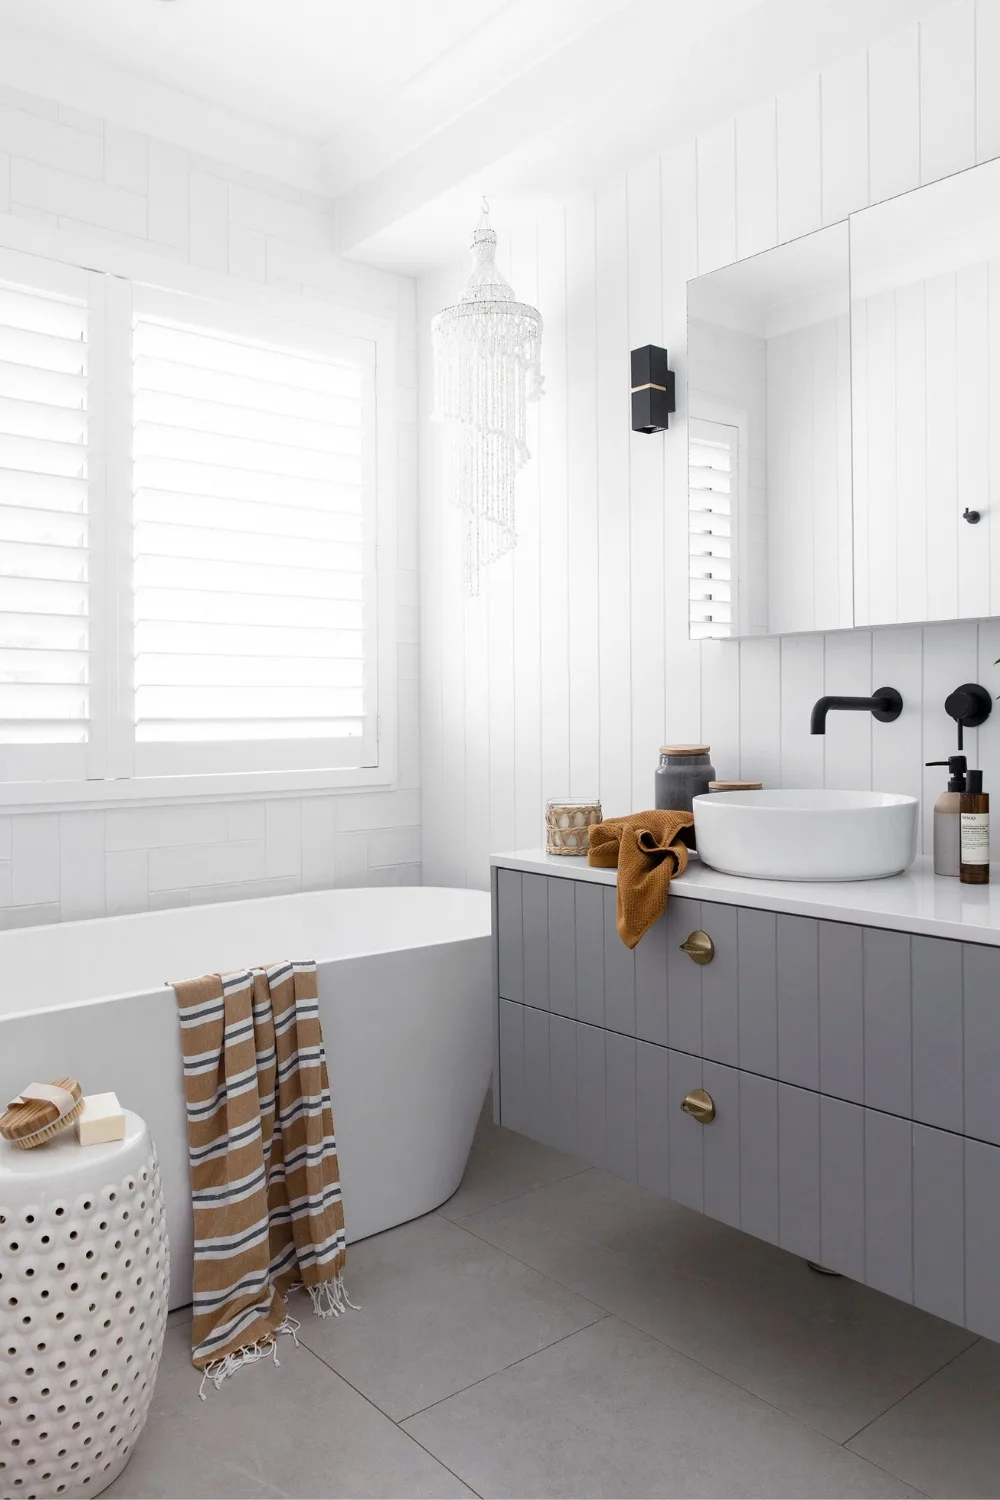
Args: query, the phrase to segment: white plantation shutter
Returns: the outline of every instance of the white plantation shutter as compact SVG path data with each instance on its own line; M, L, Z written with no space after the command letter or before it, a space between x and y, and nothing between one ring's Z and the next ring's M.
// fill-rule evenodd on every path
M94 344L87 274L33 257L6 253L0 256L0 779L80 778L95 773L91 727L93 620L90 551L93 399L90 387Z
M737 493L738 428L728 424L692 418L689 423L689 618L691 639L730 637L734 627L733 531Z
M174 295L133 289L132 442L133 550L131 668L134 699L134 775L377 765L375 669L374 346Z

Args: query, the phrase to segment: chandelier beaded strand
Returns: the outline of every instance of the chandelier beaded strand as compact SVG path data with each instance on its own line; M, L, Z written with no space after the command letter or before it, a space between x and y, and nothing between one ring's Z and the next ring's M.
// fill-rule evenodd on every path
M515 547L515 474L530 456L526 441L526 403L541 398L543 383L540 368L542 318L534 307L515 301L513 290L495 265L497 237L490 224L488 204L483 200L481 217L470 239L474 267L456 304L441 311L431 323L435 360L435 420L450 424L450 460L453 500L465 515L464 584L468 595L478 595L482 569Z

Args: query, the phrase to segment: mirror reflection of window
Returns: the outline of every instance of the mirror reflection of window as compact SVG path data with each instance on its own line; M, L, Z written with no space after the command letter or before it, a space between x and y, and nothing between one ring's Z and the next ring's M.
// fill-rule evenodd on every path
M688 287L690 582L690 634L694 639L843 628L852 624L851 445L848 235L845 222L696 279ZM706 510L705 489L714 497Z

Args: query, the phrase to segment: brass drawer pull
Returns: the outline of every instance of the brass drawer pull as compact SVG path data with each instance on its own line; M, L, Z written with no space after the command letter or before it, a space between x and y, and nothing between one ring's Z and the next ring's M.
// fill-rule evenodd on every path
M680 945L681 950L687 953L692 960L701 965L710 963L715 955L715 946L710 936L704 930L695 930L689 934L688 938Z
M714 1120L716 1113L714 1101L708 1092L700 1088L692 1091L686 1096L681 1105L681 1109L701 1124L706 1125Z

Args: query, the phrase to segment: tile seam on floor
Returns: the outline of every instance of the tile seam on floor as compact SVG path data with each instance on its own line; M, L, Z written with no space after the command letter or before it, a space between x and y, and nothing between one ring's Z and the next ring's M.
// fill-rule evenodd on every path
M617 1319L639 1333L652 1339L682 1357L735 1388L741 1391L785 1417L796 1422L807 1430L842 1448L852 1452L856 1457L863 1458L865 1456L847 1448L848 1443L853 1442L856 1437L875 1421L893 1408L899 1402L894 1402L882 1412L861 1427L855 1433L844 1439L839 1439L806 1421L795 1413L787 1410L756 1391L718 1370L667 1339L633 1322L621 1313L605 1307L592 1296L588 1296L584 1299L591 1302L595 1307L602 1307L606 1314ZM939 1368L927 1376L898 1400L904 1400L928 1380L945 1368L969 1348L974 1346L970 1344L949 1359ZM577 1296L585 1296L574 1287L560 1281L555 1277L543 1272L537 1274L546 1275L558 1285ZM905 1483L909 1483L902 1476L893 1474L891 1470L884 1470L891 1477ZM620 1253L605 1246L597 1246L608 1254L616 1255ZM476 1236L494 1248L501 1249L483 1236ZM531 1266L529 1262L519 1261L529 1269L537 1271L537 1267ZM511 1255L513 1259L520 1260L510 1250L503 1250L505 1254ZM877 1468L882 1467L870 1459L864 1459ZM467 1224L461 1227L469 1228ZM470 1229L471 1234L476 1232ZM980 1341L976 1339L974 1343Z
M497 1370L472 1382L467 1386L435 1401L401 1419L398 1424L405 1433L405 1423L411 1421L460 1395L464 1394L480 1385L553 1348L585 1331L594 1328L614 1314L606 1313L577 1329L570 1331L540 1348L533 1350L501 1367ZM433 1450L427 1449L435 1457Z
M970 1343L946 1360L936 1369L928 1374L909 1390L872 1418L844 1440L844 1446L848 1447L870 1427L883 1418L903 1402L907 1400L926 1384L944 1371L983 1340L981 1336L974 1336Z
M470 1490L480 1500L479 1492L471 1484L428 1448L417 1438L403 1428L402 1423L384 1411L365 1393L344 1376L341 1372L336 1370L314 1350L305 1344L297 1342L297 1346L305 1349L337 1379L341 1381L353 1391L380 1416L389 1421L400 1433L418 1446L461 1485Z
M560 1177L553 1178L545 1182L535 1184L505 1198L498 1199L494 1202L472 1210L468 1214L454 1217L444 1212L448 1201L434 1212L452 1223L461 1224L464 1218L487 1212L516 1201L520 1198L579 1176L595 1171L594 1168L584 1166L577 1170Z

